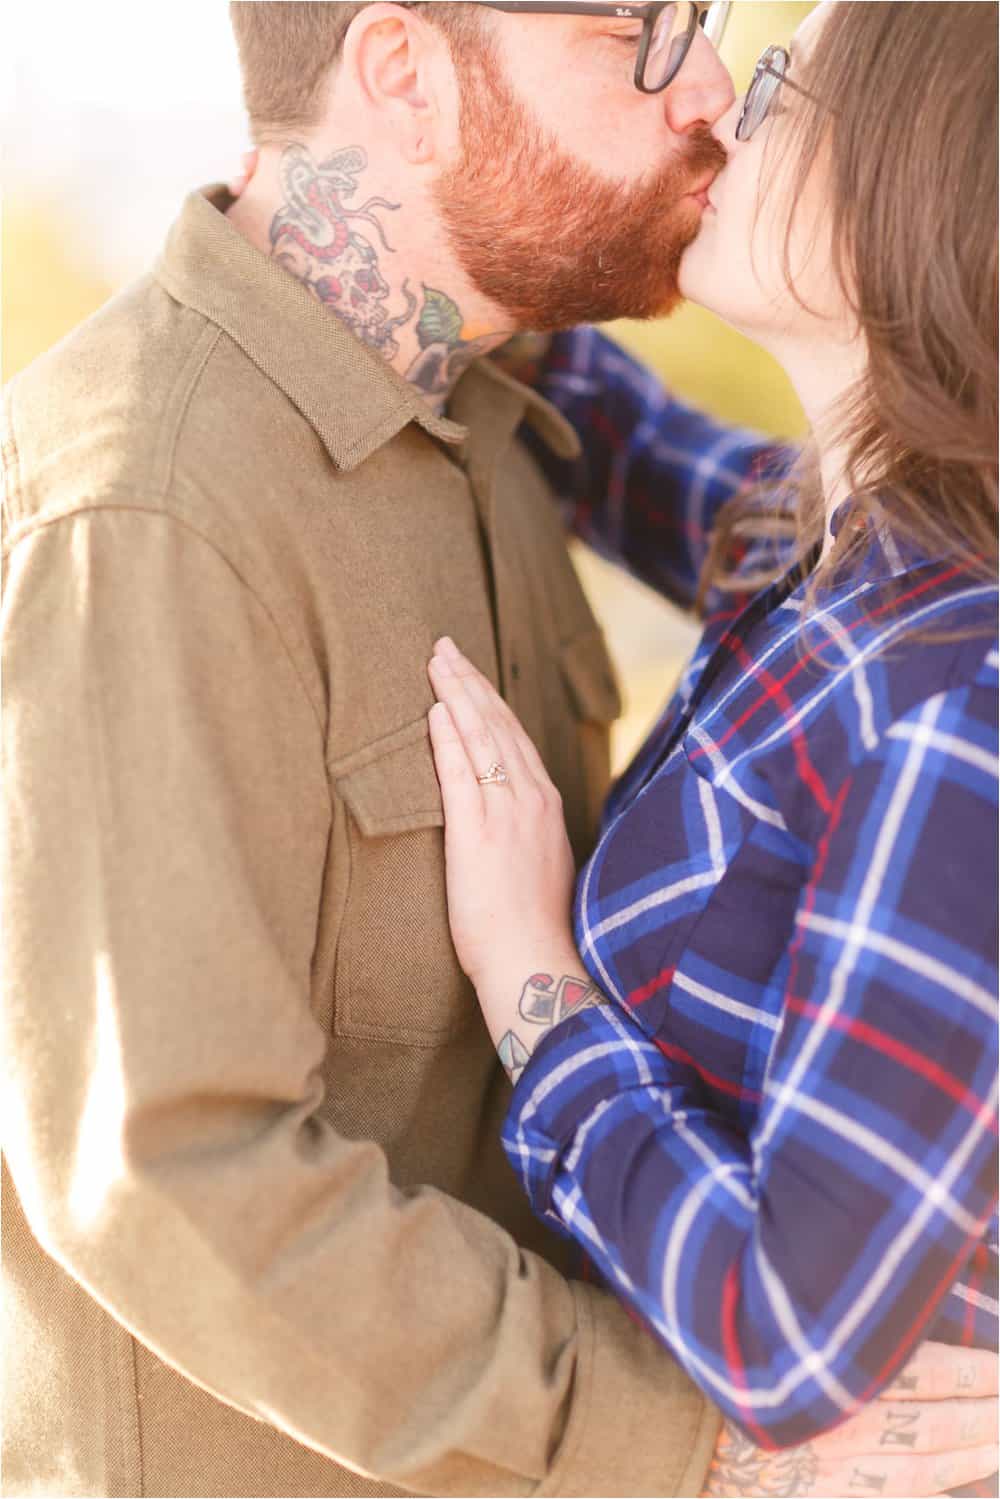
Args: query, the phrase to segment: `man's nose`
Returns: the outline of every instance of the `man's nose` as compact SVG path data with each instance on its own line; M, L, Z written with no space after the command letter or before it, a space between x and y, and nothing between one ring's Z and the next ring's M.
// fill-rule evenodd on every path
M667 123L673 134L683 134L693 126L701 124L711 127L730 107L735 96L732 78L715 49L699 27L677 76L664 92L664 105Z

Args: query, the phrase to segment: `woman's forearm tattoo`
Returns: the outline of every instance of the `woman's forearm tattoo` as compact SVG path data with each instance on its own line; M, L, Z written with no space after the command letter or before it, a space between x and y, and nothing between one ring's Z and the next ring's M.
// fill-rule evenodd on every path
M498 1055L512 1083L516 1083L541 1035L569 1016L591 1007L608 1003L606 996L588 980L569 975L558 978L546 973L534 973L524 984L518 1004L518 1015L525 1025L506 1031L497 1044Z

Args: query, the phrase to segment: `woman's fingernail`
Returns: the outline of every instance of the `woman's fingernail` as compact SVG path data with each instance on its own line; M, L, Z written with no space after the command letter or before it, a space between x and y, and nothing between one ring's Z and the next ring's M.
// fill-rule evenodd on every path
M452 675L450 666L446 658L442 655L435 655L431 660L430 664L439 675Z
M454 641L448 636L443 636L438 644L441 648L450 655L456 656L461 654Z

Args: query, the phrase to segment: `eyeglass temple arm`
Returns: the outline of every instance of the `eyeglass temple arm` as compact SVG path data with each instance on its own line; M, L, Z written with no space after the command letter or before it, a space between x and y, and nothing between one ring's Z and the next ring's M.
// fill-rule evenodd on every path
M776 78L783 84L817 104L824 103L816 95L796 83L788 77L786 73L780 71L767 63L760 63L757 71L767 73Z
M628 5L595 3L591 4L565 3L561 0L474 0L483 7L511 13L536 14L593 15L601 17L609 16L622 17L643 20L650 7L650 0L644 0Z

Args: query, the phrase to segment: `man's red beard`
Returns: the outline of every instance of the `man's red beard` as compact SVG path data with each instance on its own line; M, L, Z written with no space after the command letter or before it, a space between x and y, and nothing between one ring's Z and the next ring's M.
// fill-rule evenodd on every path
M612 183L548 138L494 68L466 55L458 59L462 94L462 158L440 177L435 187L436 206L461 265L477 290L504 310L521 329L549 330L622 317L647 318L669 312L679 299L678 278L681 256L700 228L699 205L686 195L725 165L726 151L705 127L690 133L683 156L677 155L656 174L632 186Z

